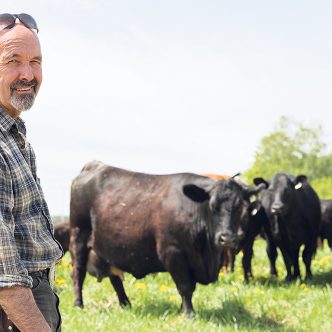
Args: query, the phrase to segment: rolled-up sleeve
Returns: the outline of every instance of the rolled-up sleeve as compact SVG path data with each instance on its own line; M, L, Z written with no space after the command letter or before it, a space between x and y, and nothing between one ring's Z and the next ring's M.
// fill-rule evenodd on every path
M11 175L6 163L1 154L0 156L0 288L12 287L17 285L29 287L32 287L32 278L28 276L28 272L21 261L17 249L14 234L15 227L14 218L12 214L13 206L13 197Z

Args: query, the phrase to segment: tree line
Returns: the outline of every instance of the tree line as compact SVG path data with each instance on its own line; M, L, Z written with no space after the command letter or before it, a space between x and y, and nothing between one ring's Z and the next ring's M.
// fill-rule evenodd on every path
M277 172L283 172L290 173L296 176L302 174L306 175L311 184L322 199L332 198L332 153L328 153L328 145L322 140L323 131L321 126L316 126L308 127L287 117L281 117L275 129L269 134L263 137L258 145L253 164L243 175L247 183L252 183L252 179L258 176L268 179Z

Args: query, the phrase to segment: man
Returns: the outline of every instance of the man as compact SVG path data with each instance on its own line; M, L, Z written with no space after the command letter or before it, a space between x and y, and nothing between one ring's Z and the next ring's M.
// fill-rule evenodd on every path
M35 155L25 136L26 132L23 120L19 117L22 112L31 108L42 81L42 58L38 36L37 24L31 16L26 14L14 15L1 13L0 18L0 305L14 324L14 331L60 331L61 320L58 308L58 298L51 289L49 280L50 272L63 254L61 246L55 239L49 213L36 172Z

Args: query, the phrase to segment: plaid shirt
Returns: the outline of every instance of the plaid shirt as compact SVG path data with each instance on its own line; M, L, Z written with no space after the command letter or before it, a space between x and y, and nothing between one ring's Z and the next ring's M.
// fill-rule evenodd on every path
M11 118L5 111L0 108L0 288L18 285L32 287L32 279L27 273L49 268L63 256L61 245L55 240L53 228L47 205L36 172L36 166L35 155L30 145L25 139L26 131L23 120L19 118L15 119Z

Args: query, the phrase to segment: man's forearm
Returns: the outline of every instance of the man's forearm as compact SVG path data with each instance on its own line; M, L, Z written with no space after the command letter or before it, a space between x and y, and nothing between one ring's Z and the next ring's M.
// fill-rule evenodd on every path
M4 310L8 316L11 321L18 327L21 332L31 332L35 331L42 332L47 332L52 331L37 306L33 297L31 289L26 287L16 286L17 287L5 288L0 288L0 305Z

